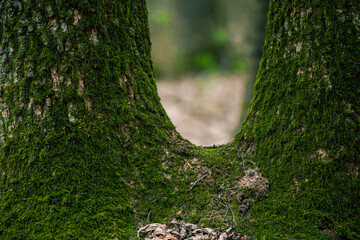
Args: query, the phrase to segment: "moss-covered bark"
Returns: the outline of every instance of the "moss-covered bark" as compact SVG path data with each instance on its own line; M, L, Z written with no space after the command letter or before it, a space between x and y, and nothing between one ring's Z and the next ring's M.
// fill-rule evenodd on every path
M343 239L360 239L360 206L360 184L359 180L360 132L360 60L360 1L343 1L272 1L268 15L267 33L264 51L255 87L255 94L243 128L234 141L238 156L256 162L265 176L269 179L270 187L269 197L255 204L250 215L258 236L273 239L327 239L335 234Z
M178 135L159 102L153 75L145 0L101 1L8 1L0 1L0 106L1 110L0 135L0 236L4 239L134 239L136 227L149 221L158 222L175 218L216 227L234 227L261 239L326 239L335 233L345 239L359 239L359 145L359 65L360 3L355 0L345 0L330 4L324 1L273 1L270 8L266 42L255 89L255 95L242 131L237 135L232 145L208 149L198 148L185 141ZM249 215L245 215L254 199L258 199ZM258 198L265 195L270 183L268 198Z
M145 0L129 1L20 1L0 1L0 87L1 136L0 167L1 172L0 193L0 235L5 239L99 239L134 235L135 224L136 206L140 205L143 212L155 205L161 210L164 202L158 203L170 190L169 180L162 175L161 158L173 141L181 142L159 101L156 89L150 52L150 43ZM164 215L166 211L158 210L157 215Z

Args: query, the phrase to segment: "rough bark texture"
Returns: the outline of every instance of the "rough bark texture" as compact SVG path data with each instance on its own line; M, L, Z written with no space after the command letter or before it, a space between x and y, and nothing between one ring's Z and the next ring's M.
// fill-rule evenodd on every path
M255 96L243 129L231 145L219 148L198 149L180 138L166 115L157 96L150 53L150 45L145 0L101 1L30 1L8 1L0 1L0 106L1 110L0 173L0 236L5 239L134 239L137 226L149 222L159 222L175 218L212 227L234 227L261 239L326 239L336 234L344 239L359 239L359 146L359 63L360 3L356 0L340 1L329 4L325 1L274 1L270 8L266 42L255 89ZM267 198L260 198L266 194L270 182L270 191ZM256 199L249 215L244 215ZM257 167L269 180L264 178Z
M169 193L168 184L162 173L160 157L165 154L165 150L177 136L171 123L161 105L157 94L150 54L150 43L145 0L132 1L21 1L0 1L0 88L1 136L0 168L1 172L0 193L0 235L6 239L75 239L80 238L95 239L134 235L134 205L140 204L145 211L158 200ZM143 196L137 204L135 198L139 195ZM159 215L165 214L158 210Z
M360 150L360 103L359 99L360 93L360 1L272 1L268 15L267 33L263 55L255 87L255 94L245 123L242 130L236 137L234 144L237 148L238 156L256 163L270 183L269 197L257 203L250 214L257 236L284 239L326 239L335 235L344 239L360 239L360 206L359 162Z

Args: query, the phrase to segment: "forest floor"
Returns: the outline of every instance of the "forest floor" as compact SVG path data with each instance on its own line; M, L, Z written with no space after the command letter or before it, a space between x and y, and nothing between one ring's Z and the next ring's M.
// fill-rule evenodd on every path
M240 113L245 86L245 76L239 75L225 75L211 74L209 75L185 76L174 79L162 79L157 82L158 91L163 105L170 118L182 136L197 145L204 145L223 144L231 141L234 137L240 125Z

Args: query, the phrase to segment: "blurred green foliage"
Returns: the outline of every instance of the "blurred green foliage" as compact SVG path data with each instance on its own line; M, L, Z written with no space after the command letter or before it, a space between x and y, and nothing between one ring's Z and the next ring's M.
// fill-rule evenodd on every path
M164 0L152 0L147 2L149 14L152 45L152 54L157 78L169 77L192 73L209 72L228 72L238 74L250 74L249 79L253 85L261 55L265 29L266 15L268 1L258 0L177 0L170 1ZM249 88L249 96L252 96L252 89Z
M219 45L224 45L228 43L229 43L229 35L228 30L222 27L219 27L213 31L212 36L214 42Z
M195 56L195 60L196 68L194 69L205 70L215 70L217 67L218 69L218 64L213 54L209 52L200 52Z
M164 11L158 11L154 13L153 18L153 22L159 26L166 26L170 24L172 20L172 17L170 12Z
M243 73L247 71L247 64L245 60L243 59L237 59L239 60L235 60L232 65L232 71L235 73L239 74Z

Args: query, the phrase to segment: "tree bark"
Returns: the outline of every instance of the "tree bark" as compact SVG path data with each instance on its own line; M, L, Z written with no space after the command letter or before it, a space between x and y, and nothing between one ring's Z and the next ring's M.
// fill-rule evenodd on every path
M156 88L150 52L150 42L145 1L14 1L10 0L0 2L0 37L1 41L0 78L1 86L0 105L2 116L0 125L1 165L1 206L0 235L8 239L49 239L53 238L70 239L82 238L97 239L105 237L134 235L134 207L137 195L143 195L141 202L145 211L169 191L167 180L162 174L160 158L171 143L181 141L160 103Z
M273 1L270 7L265 46L251 107L243 128L231 145L204 149L192 145L181 138L168 118L159 101L154 80L145 0L127 1L12 1L0 1L0 37L1 41L0 76L1 139L0 144L0 235L6 239L129 239L134 238L136 227L149 221L158 222L175 218L216 227L230 226L259 238L324 239L334 235L347 239L359 238L359 152L359 59L359 25L360 3L355 0L342 0L330 5L324 1ZM248 215L249 204L255 201Z
M356 239L360 237L358 224L360 209L358 203L360 199L359 169L360 141L359 137L360 127L359 117L360 75L359 61L360 51L360 23L359 19L360 9L359 1L338 1L331 4L327 1L272 1L268 18L265 46L255 87L255 94L243 128L234 141L239 156L255 162L270 182L269 197L255 205L250 216L255 220L253 226L260 230L258 236L276 236L282 239L326 239L323 233L343 239Z

